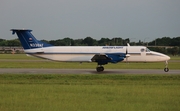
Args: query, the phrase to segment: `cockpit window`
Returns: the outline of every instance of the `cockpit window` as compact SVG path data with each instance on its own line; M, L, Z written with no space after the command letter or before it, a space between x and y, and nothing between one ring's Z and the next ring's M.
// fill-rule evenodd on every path
M151 51L147 48L146 47L146 52L150 52Z
M144 52L146 50L143 48L142 47L141 52Z

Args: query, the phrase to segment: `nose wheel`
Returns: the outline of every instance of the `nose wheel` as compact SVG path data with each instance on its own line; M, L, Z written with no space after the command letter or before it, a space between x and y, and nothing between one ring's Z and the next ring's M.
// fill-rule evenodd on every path
M101 66L97 66L96 69L97 72L100 72L104 71L104 67L100 65Z
M169 71L168 64L168 60L167 62L166 60L165 65L164 71L167 72Z

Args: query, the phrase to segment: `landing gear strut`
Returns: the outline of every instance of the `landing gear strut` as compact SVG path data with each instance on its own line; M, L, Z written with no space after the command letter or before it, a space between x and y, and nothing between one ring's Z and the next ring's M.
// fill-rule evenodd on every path
M166 60L165 65L164 71L167 72L169 71L168 64L168 60L167 62Z
M97 66L96 68L97 72L101 72L104 71L104 67L100 65L101 66Z

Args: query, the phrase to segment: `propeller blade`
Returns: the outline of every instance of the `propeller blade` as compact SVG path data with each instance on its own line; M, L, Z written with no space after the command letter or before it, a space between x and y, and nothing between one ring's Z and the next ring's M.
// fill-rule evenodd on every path
M130 57L130 54L128 54L128 46L131 46L129 44L128 45L126 48L126 64L128 61L128 57Z

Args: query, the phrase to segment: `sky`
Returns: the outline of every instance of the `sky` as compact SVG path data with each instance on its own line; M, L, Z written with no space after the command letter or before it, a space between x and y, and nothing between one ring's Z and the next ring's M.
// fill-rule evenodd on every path
M0 0L0 38L9 40L12 39L17 38L17 36L11 34L10 29L14 28L23 29L21 28L29 29L33 29L33 35L38 39L53 40L62 39L68 37L74 39L80 39L85 38L89 36L99 41L102 38L109 38L120 37L124 39L129 38L131 42L136 42L140 40L144 42L155 40L156 38L167 37L171 37L171 38L180 36L180 0Z

